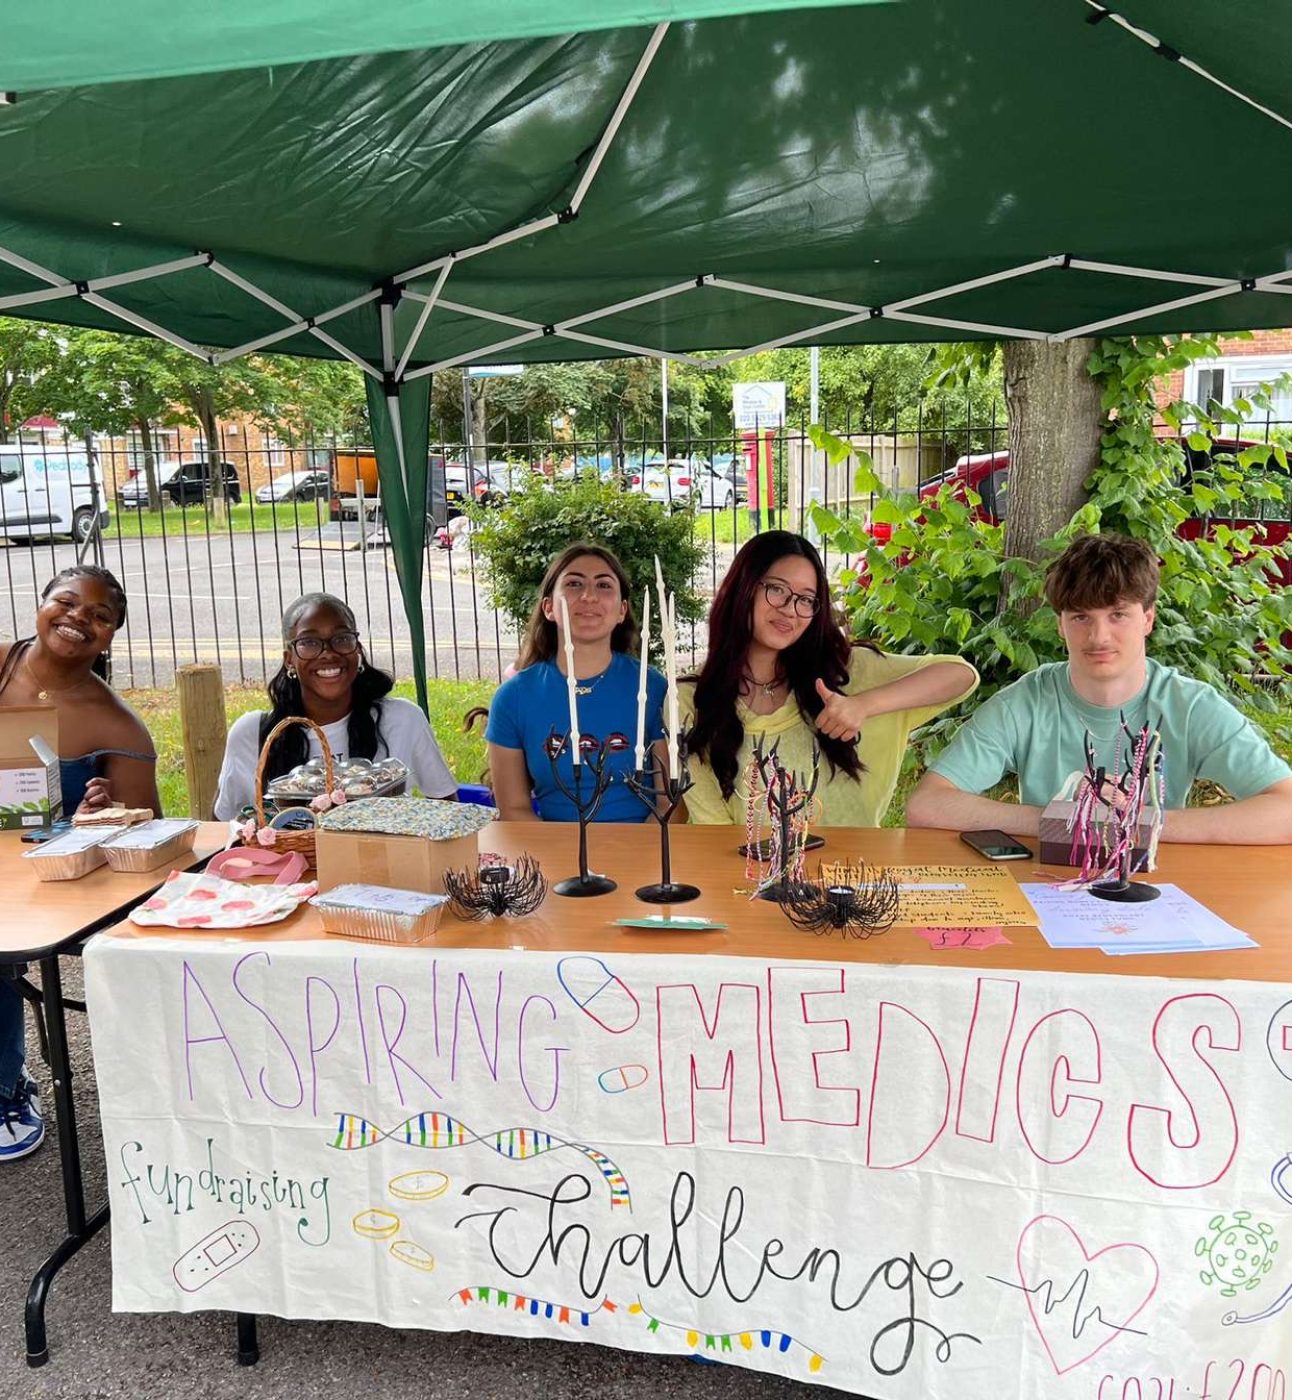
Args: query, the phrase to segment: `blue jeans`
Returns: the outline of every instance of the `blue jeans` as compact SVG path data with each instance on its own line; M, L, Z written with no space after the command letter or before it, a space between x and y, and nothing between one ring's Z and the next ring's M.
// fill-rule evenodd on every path
M23 1001L12 979L0 977L0 1097L10 1097L14 1093L25 1058L24 1023Z

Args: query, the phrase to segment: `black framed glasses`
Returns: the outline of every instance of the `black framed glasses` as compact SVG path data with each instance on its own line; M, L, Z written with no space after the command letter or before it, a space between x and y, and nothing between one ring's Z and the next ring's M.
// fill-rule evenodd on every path
M792 604L797 616L810 619L819 612L821 604L819 598L815 594L797 593L784 584L776 581L762 580L759 585L763 591L769 605L777 609L787 608Z
M328 638L313 637L309 636L292 640L289 644L290 648L300 660L310 660L318 658L327 649L339 656L353 655L360 647L360 636L354 631L338 631Z

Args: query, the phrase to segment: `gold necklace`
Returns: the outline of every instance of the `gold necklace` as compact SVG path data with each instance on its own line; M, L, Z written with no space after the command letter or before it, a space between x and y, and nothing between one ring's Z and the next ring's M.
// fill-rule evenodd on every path
M576 696L585 696L591 694L601 680L607 673L610 668L608 665L588 683L584 684L579 683L576 677L575 692Z
M55 696L65 694L77 689L85 684L85 678L79 680L68 686L56 687L46 685L42 682L30 660L30 652L23 656L24 665L37 688L37 700L43 703L50 700L51 696Z

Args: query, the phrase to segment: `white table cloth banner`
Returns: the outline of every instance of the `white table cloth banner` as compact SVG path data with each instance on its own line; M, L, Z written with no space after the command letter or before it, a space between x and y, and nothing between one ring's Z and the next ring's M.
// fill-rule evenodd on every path
M589 1341L645 1352L689 1353L888 1400L1169 1400L1173 1396L1285 1400L1292 1338L1292 989L1272 985L834 963L821 943L816 961L767 964L756 959L366 948L345 943L99 938L87 949L86 974L111 1194L114 1307L129 1311L217 1309Z

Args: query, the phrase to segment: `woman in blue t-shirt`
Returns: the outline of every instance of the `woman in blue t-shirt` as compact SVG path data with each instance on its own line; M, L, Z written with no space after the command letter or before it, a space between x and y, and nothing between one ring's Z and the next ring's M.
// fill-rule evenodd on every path
M505 820L576 821L577 809L557 784L547 746L552 734L566 735L571 725L560 599L565 602L573 645L578 718L585 764L604 749L606 766L613 776L595 820L610 822L638 822L648 816L645 806L623 780L634 767L639 679L639 630L631 607L628 578L615 556L599 546L579 542L563 551L548 568L524 637L518 671L498 689L491 704L487 729L491 781L500 815ZM663 676L652 667L648 671L644 738L648 748L663 739L662 709L666 686ZM557 777L573 791L573 763L567 746L556 761ZM583 777L584 791L591 792L591 775ZM537 818L530 797L537 798Z

